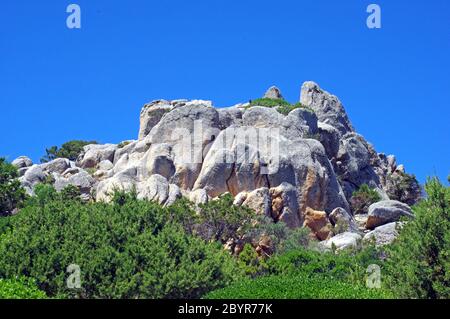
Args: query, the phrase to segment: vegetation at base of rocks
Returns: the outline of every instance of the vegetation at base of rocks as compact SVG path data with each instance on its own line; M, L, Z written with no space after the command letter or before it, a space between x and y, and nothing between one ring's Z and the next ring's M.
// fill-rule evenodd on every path
M391 245L377 248L369 244L358 250L348 250L337 252L320 252L305 228L289 229L284 223L272 223L247 208L232 206L233 198L228 193L197 208L184 198L169 207L163 207L155 203L137 199L136 192L115 192L110 203L86 203L80 200L78 188L70 186L59 192L46 183L35 186L35 195L24 202L24 207L18 215L0 218L0 292L9 291L7 297L32 298L56 297L63 298L335 298L449 298L450 196L450 191L436 179L430 179L425 187L428 197L413 208L416 218L404 225L397 240ZM365 287L368 265L380 265L382 289L369 289ZM73 263L81 268L81 289L68 289L66 283L68 278L67 267ZM23 276L34 279L22 279L32 290L14 286Z
M47 298L46 294L42 291L40 291L36 285L34 280L24 278L23 276L18 279L11 279L7 280L3 279L0 279L0 299L45 299Z
M14 209L20 207L26 198L26 192L22 187L18 179L19 175L16 167L8 162L4 158L0 158L0 216L4 215L8 215L12 213Z
M222 246L216 242L206 242L200 238L186 233L177 218L185 213L178 211L179 206L164 208L155 203L139 200L131 196L115 196L123 200L109 204L101 203L82 203L76 200L64 200L51 191L48 185L43 185L36 195L20 213L10 220L10 225L0 237L0 278L6 279L25 275L35 279L38 287L51 297L68 298L197 298L214 289L221 288L240 278L243 272L236 260L223 250ZM69 274L65 271L70 264L78 265L81 270L81 289L67 289L66 281Z
M41 163L45 163L53 160L57 158L65 158L70 160L75 161L82 152L84 146L92 144L97 144L97 141L90 141L74 140L64 143L59 149L58 146L53 146L47 149L46 150L46 155L41 158Z
M377 202L381 200L380 196L376 190L372 189L366 184L362 184L357 191L354 191L350 200L350 203L353 214L363 214L367 213L370 205Z
M260 106L264 107L275 108L276 107L278 112L284 115L287 115L292 111L296 109L301 108L307 109L313 113L312 109L308 108L304 106L300 103L292 104L285 100L279 99L264 98L260 98L250 101L249 107L256 106Z
M377 299L390 298L393 296L384 290L370 289L362 285L357 285L351 284L327 277L322 277L314 276L310 277L302 275L296 276L269 276L256 279L248 279L235 283L229 287L214 291L206 295L204 299Z
M427 197L413 208L415 219L409 222L403 227L397 240L387 250L388 259L387 261L389 286L402 298L429 298L450 299L450 187L445 187L436 177L428 180L425 186Z
M200 210L197 219L198 226L196 232L199 236L209 241L217 241L223 244L227 243L229 240L235 242L239 240L254 226L255 214L251 209L244 207L240 207L233 205L233 199L232 195L228 193L223 195L217 200L210 201L206 204L199 205Z
M422 195L422 190L414 174L413 175L398 171L387 176L387 194L390 199L399 201L407 204L411 206L417 203L421 199Z

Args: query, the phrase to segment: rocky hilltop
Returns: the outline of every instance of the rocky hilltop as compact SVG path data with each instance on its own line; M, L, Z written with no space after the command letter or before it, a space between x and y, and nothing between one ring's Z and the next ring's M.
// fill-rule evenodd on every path
M37 183L50 181L58 191L71 184L79 188L85 200L109 201L113 190L136 190L139 198L156 201L163 205L170 205L183 195L196 204L205 203L225 193L231 193L235 198L235 205L245 205L277 222L284 222L291 228L306 226L325 247L335 246L339 249L355 245L363 238L374 238L379 245L388 242L396 235L396 222L403 216L412 217L409 206L420 198L420 188L416 180L406 173L404 167L397 164L394 156L376 152L373 146L355 131L340 100L335 96L321 89L316 83L307 82L302 85L299 104L287 106L279 89L271 87L262 99L225 108L214 108L210 101L196 100L154 101L142 107L138 139L126 141L119 144L87 145L76 161L60 158L47 163L34 165L28 157L20 157L13 162L19 169L22 184L31 195ZM379 201L365 210L356 212L352 201L353 193L365 184L379 195ZM272 107L257 104L271 100Z

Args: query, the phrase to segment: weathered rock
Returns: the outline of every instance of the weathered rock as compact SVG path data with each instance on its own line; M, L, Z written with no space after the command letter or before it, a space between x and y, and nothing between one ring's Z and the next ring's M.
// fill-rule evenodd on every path
M344 232L318 244L318 245L326 250L331 250L335 248L337 252L348 249L357 249L360 245L362 240L362 236L356 233L350 232Z
M292 111L286 116L280 113L273 108L255 106L246 111L243 115L242 120L242 125L258 129L262 128L271 129L275 129L276 134L280 134L291 140L304 138L312 136L318 133L317 118L315 114L307 109L299 108Z
M403 225L403 223L396 222L392 222L378 227L371 231L366 234L363 239L363 242L374 242L376 246L381 246L385 245L390 244L397 238L399 234L399 230Z
M220 130L222 130L231 126L236 125L242 125L242 118L243 112L240 108L236 107L231 107L227 108L221 108L217 110L219 115L219 126Z
M93 145L88 145L83 148L83 153L79 157L78 161L78 165L83 168L95 168L99 163L103 161L108 160L113 163L114 159L114 155L117 149L117 145L111 144L97 145L99 144L91 144Z
M42 168L44 172L46 172L50 174L55 173L62 174L69 168L73 167L68 159L62 158L58 158L56 159L44 164L41 164L41 168Z
M317 209L330 211L337 207L348 209L348 204L335 176L334 172L321 144L317 141L300 139L292 141L287 139L282 135L264 134L265 128L257 129L250 127L240 127L239 129L229 128L221 132L213 144L204 161L203 167L193 189L205 189L212 198L226 192L236 195L242 192L248 192L260 188L276 187L285 182L295 186L298 195L297 200L301 212L303 213L307 206ZM246 138L255 135L259 137L265 136L264 143L258 141L247 144L240 141L249 142Z
M401 217L415 218L414 217L409 206L403 203L397 201L391 200L385 200L387 201L382 201L372 204L369 208L368 219L366 225L366 229L373 229L379 226L389 223L399 221Z
M18 169L31 167L33 164L32 160L29 158L25 156L21 156L17 158L11 163L11 164L17 167Z
M164 206L169 206L173 205L176 201L182 197L182 193L180 189L177 185L173 184L169 184L169 188L168 197L165 203L164 202Z
M271 216L271 199L268 188L260 188L248 193L246 198L242 205L248 207L253 210L258 214L267 216Z
M145 105L144 106L141 111L140 116L139 140L141 140L147 136L150 132L153 127L157 125L163 116L163 115L173 109L173 105L169 102L164 100L157 100Z
M111 199L115 191L131 191L136 189L136 178L137 172L136 168L130 168L119 173L110 178L104 180L99 182L96 189L96 200L98 201L109 202Z
M219 127L219 115L216 109L212 108L206 101L190 101L184 106L176 108L164 115L159 123L150 132L149 137L152 144L165 143L172 145L173 160L175 167L175 173L171 180L175 184L181 188L187 190L191 190L201 170L204 154L206 154L210 144L217 137L220 132Z
M336 128L331 125L322 122L318 122L318 128L319 140L324 147L327 155L330 160L336 159L339 149L340 132Z
M317 211L312 209L308 207L306 210L304 223L303 226L311 229L313 235L318 239L322 241L330 237L332 229L332 226L328 220L326 212L322 211Z
M107 171L113 169L114 166L112 162L108 160L103 160L105 161L101 161L98 165L98 169L100 170Z
M176 169L172 157L172 145L165 143L156 144L151 147L149 151L144 158L144 164L147 171L148 175L158 174L164 177L169 180L175 175Z
M422 197L422 190L416 178L412 175L406 174L402 165L399 170L397 166L394 171L386 175L384 188L386 192L390 199L397 200L401 202L405 203L411 206L415 205Z
M33 186L39 183L41 183L45 181L47 174L45 174L41 166L36 164L34 164L25 172L24 176L19 179L22 181L24 181L31 186Z
M58 176L56 176L54 186L57 191L61 191L66 187L70 185L76 186L80 190L81 194L89 195L90 196L92 188L96 182L91 175L82 169L81 171L77 173L66 178Z
M189 193L188 199L196 205L205 204L209 201L209 197L207 193L204 189L198 189Z
M372 160L378 157L371 146L367 143L361 135L354 133L349 133L342 137L340 141L339 149L336 160L336 173L338 174L341 184L346 195L347 199L351 198L353 191L357 190L362 184L366 184L373 188L381 188L381 184L379 178L374 169Z
M275 86L273 86L269 88L264 95L263 98L276 99L283 99L283 97L280 90Z
M368 218L368 214L357 214L353 217L359 230L364 230L366 229L366 225Z
M152 201L158 202L160 204L164 204L169 197L169 184L166 178L160 175L155 174L151 175L149 179L143 182L139 183L137 188L138 194L138 199L146 199Z
M337 97L323 90L314 82L305 82L301 89L301 97L300 102L305 106L312 108L318 116L319 121L334 126L343 135L354 130L341 103Z
M272 218L276 221L283 221L288 227L292 228L296 228L302 225L303 216L302 216L298 202L298 192L296 188L292 185L288 183L283 183L278 186L270 189L271 203L271 214Z
M334 227L333 231L336 235L337 234L345 232L359 232L358 227L355 221L351 215L344 209L339 207L335 209L330 213L329 218L330 222L332 223Z

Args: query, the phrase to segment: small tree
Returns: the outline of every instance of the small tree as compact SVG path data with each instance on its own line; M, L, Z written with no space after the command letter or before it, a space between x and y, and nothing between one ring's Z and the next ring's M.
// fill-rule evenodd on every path
M252 226L256 216L255 212L246 207L240 207L233 205L233 197L229 194L225 194L218 199L211 201L206 204L200 206L198 234L204 239L218 241L224 244L231 240L235 242L240 240L249 230Z
M366 184L362 184L357 191L353 192L352 196L350 200L351 207L354 214L362 214L367 213L370 205L377 202L381 200L380 195L376 191L372 189Z
M8 215L12 213L15 208L19 208L22 204L26 197L26 193L18 179L18 175L17 168L11 164L7 162L4 158L0 158L0 215Z
M450 188L443 186L437 178L429 179L425 187L428 197L413 208L415 219L409 222L403 227L397 240L392 246L387 249L388 259L388 282L390 286L400 297L415 298L437 298L446 299L450 298Z
M59 149L57 146L53 146L47 149L46 150L46 155L40 159L42 163L51 161L57 158L66 158L70 160L75 161L82 152L84 146L92 144L97 144L97 141L90 141L75 140L64 143Z

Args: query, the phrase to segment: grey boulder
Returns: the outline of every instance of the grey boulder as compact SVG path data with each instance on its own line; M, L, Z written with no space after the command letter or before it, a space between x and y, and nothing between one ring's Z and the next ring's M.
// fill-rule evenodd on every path
M397 201L391 200L385 200L373 204L369 207L368 214L368 218L366 224L366 229L373 229L379 226L389 223L399 221L403 217L414 218L410 207L406 204Z

